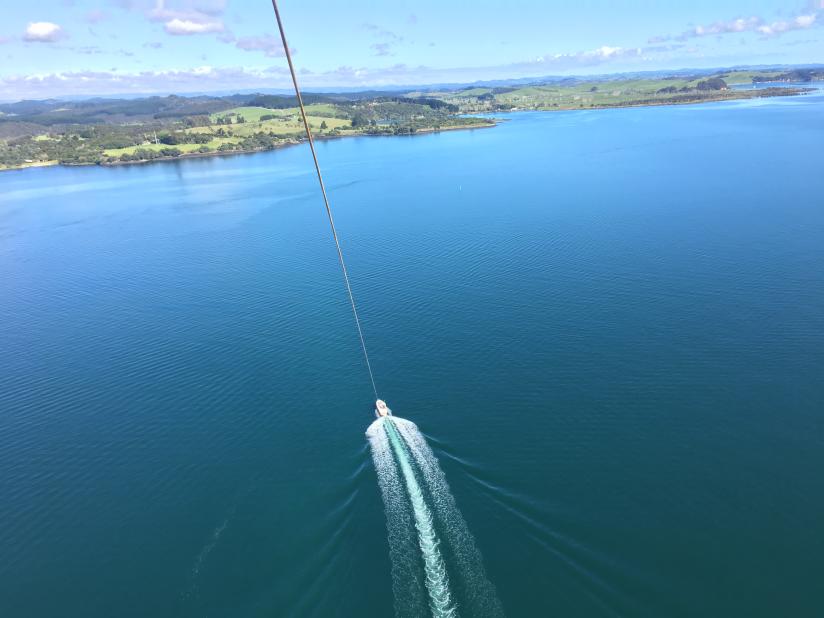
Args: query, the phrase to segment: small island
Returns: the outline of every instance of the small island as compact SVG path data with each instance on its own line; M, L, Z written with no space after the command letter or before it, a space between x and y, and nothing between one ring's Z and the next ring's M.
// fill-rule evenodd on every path
M161 96L132 99L45 100L0 104L0 170L52 165L121 165L173 159L257 152L299 143L306 137L294 96L253 94L225 96ZM768 85L772 83L799 83L824 80L824 70L798 69L790 71L740 71L637 78L622 76L595 79L559 78L507 86L436 89L387 93L306 94L308 121L318 139L365 135L408 135L437 131L491 127L497 121L474 114L529 110L552 111L698 103L803 94L809 90L801 86ZM745 88L740 87L766 83L767 87Z

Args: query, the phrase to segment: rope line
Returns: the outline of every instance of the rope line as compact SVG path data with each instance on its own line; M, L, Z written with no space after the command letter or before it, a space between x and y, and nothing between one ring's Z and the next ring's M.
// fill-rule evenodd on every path
M271 0L274 10L297 99L308 140L332 233L336 247L339 261L351 306L366 365L376 400L378 399L377 390L364 338L358 313L342 251L318 160L313 139L293 64L283 25L276 0Z

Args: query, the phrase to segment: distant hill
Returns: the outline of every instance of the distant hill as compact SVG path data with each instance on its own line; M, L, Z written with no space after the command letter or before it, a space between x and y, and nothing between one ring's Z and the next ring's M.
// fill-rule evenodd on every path
M225 97L212 97L208 96L188 97L172 95L164 97L152 97L141 99L114 99L96 98L77 101L68 101L51 99L43 101L21 101L16 103L0 104L0 124L4 122L23 122L34 123L45 126L75 124L118 123L128 120L132 121L205 115L240 105L252 98L248 95L236 95Z
M778 74L771 77L761 76L753 76L753 83L760 83L772 81L777 82L804 83L821 80L824 80L824 69L806 68L804 69L796 69Z

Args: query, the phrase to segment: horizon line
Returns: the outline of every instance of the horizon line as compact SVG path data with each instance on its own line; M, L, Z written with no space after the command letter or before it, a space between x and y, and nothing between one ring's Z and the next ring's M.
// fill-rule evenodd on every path
M705 68L685 67L666 69L650 69L587 74L548 74L531 76L493 79L480 79L469 81L454 81L402 84L380 84L356 86L327 86L307 87L303 89L306 94L356 94L370 92L406 92L414 90L448 89L455 90L470 87L504 87L508 84L529 85L549 80L558 81L574 80L591 81L635 75L660 75L665 76L688 73L709 74L730 71L796 69L824 67L824 63L765 64L746 64ZM112 99L122 98L129 99L176 96L192 98L200 96L226 97L249 94L271 94L275 96L290 96L291 88L274 86L270 88L244 88L179 91L165 90L134 92L118 92L51 96L42 98L26 98L0 99L0 104L6 105L29 101L74 101L91 100L99 98Z

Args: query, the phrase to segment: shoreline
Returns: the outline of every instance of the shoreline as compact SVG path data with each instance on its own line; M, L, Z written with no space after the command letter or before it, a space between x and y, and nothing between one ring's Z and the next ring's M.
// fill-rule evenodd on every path
M513 108L509 110L493 110L466 112L462 116L488 116L497 113L541 112L595 111L600 110L674 106L681 105L695 105L764 98L801 96L814 92L817 88L776 86L760 89L729 89L730 96L726 96L701 100L684 100L672 99L663 101L643 100L618 104L600 104L587 107L557 107ZM129 161L114 160L105 162L83 163L61 163L55 160L28 163L13 167L0 167L0 172L59 166L68 167L116 167L132 165L143 165L158 162L165 162L189 159L217 157L260 153L298 145L306 142L308 138L304 137L287 140L270 148L260 148L240 150L183 153L179 155ZM337 135L321 135L313 136L316 141L342 139L354 137L413 137L419 134L429 134L450 131L482 129L495 127L504 120L491 118L491 123L465 126L428 127L417 130L413 133L402 134L361 132ZM764 94L752 94L760 92Z
M609 104L599 104L588 107L545 107L523 108L515 107L509 110L491 110L466 112L465 115L484 116L497 113L546 112L591 111L648 107L660 107L686 105L696 105L737 101L761 98L775 98L801 96L814 92L819 89L808 87L798 87L774 86L767 88L760 88L740 89L742 93L768 92L765 94L751 94L736 96L729 96L699 100L683 100L673 99L662 101L649 100L645 101ZM726 92L735 92L739 90L731 88Z
M707 104L740 101L763 98L777 98L786 97L803 96L815 90L811 88L809 89L797 89L797 91L789 93L773 94L758 96L742 96L728 97L705 100L680 100L664 102L656 102L652 101L648 102L613 104L604 104L597 107L584 108L539 108L530 111L577 111L598 110L625 109L645 107L658 107ZM754 89L747 92L754 92L757 90Z
M65 167L115 167L170 162L186 159L206 158L239 155L254 154L273 151L306 143L308 139L304 136L290 141L285 141L270 148L261 148L241 150L181 153L180 155L130 161L119 161L69 164L56 161L45 161L38 163L29 163L15 167L0 167L0 172L20 171L28 169L60 166ZM442 127L438 128L430 127L419 129L412 133L405 134L355 133L331 136L327 135L313 135L313 140L318 141L344 139L354 137L413 137L419 134L429 134L449 131L483 129L495 127L500 121L495 121L485 124Z

